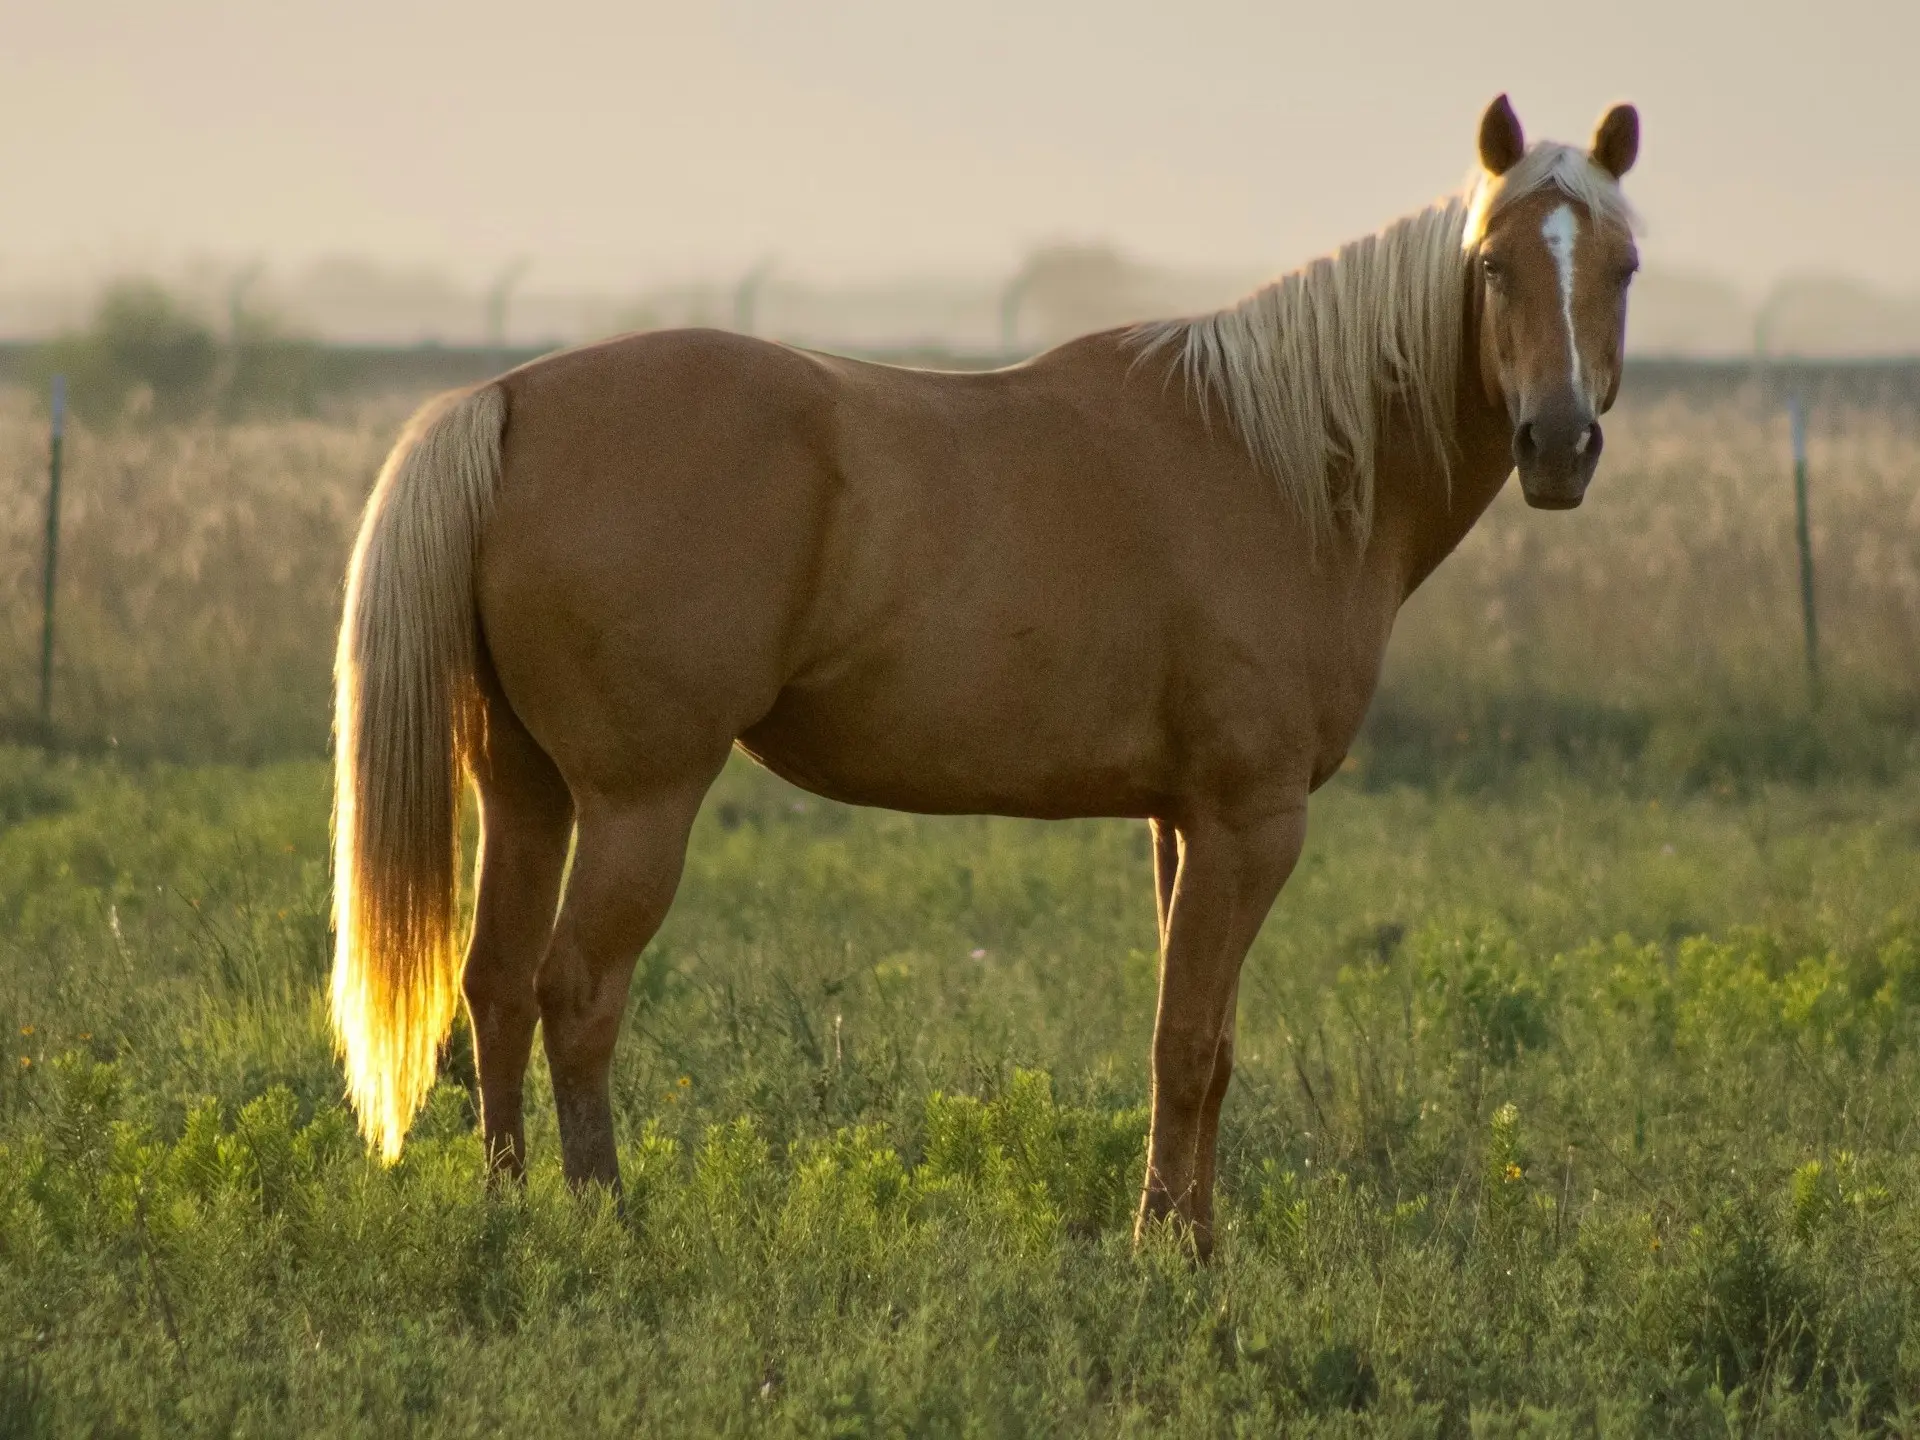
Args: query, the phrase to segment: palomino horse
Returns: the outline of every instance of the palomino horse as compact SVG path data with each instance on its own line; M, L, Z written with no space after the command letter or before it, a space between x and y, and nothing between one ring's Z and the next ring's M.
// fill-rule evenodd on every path
M619 1186L608 1076L633 966L670 907L696 809L735 744L795 784L840 801L922 812L1148 819L1153 830L1161 960L1143 1223L1172 1214L1208 1252L1218 1116L1231 1074L1238 976L1246 951L1302 849L1309 793L1338 769L1369 705L1397 609L1481 515L1516 465L1529 503L1554 510L1580 503L1620 375L1627 282L1636 264L1630 211L1617 185L1638 150L1637 113L1612 109L1589 150L1525 142L1504 96L1483 117L1473 185L1211 315L1084 337L1011 369L971 374L899 370L704 330L637 335L554 356L426 408L410 425L377 481L351 564L337 666L336 927L331 1013L363 1130L387 1158L398 1154L464 990L474 1034L485 1144L495 1172L523 1172L522 1086L537 1020L543 1025L568 1180ZM457 804L463 770L477 784L484 827L475 919L463 967L457 945Z

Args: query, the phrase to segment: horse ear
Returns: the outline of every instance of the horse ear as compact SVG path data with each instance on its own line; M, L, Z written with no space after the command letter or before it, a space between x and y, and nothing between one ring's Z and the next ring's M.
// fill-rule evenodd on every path
M1628 104L1620 104L1608 111L1596 131L1591 154L1593 161L1617 179L1624 176L1636 161L1639 145L1639 120L1636 108Z
M1493 101L1482 118L1478 141L1480 158L1487 171L1496 176L1502 175L1523 157L1525 147L1524 137L1520 123L1506 95L1502 94Z

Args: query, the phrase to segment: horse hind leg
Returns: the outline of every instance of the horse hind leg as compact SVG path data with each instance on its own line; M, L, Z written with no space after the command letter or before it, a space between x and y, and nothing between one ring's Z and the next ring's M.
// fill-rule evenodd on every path
M534 979L552 932L574 813L569 790L553 762L527 732L483 667L482 686L486 710L486 746L472 763L481 809L481 847L474 924L461 981L469 1012L481 1098L481 1118L489 1175L518 1178L524 1174L523 1083L538 1015Z
M619 1198L620 1181L609 1088L610 1069L635 963L664 920L682 872L690 827L718 764L697 774L615 797L597 795L581 811L572 874L559 920L535 985L560 1128L564 1173L571 1186L605 1185Z

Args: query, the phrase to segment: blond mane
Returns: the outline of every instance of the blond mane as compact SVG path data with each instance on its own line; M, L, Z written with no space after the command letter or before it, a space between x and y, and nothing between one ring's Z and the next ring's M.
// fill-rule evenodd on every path
M1228 308L1206 315L1142 324L1130 332L1143 357L1170 351L1204 412L1216 400L1255 462L1298 508L1316 541L1345 526L1364 548L1372 524L1376 457L1384 421L1392 409L1404 410L1446 476L1453 446L1454 412L1469 275L1467 259L1500 209L1552 185L1600 217L1633 227L1638 224L1615 179L1576 147L1541 141L1500 178L1482 172L1467 188L1268 284Z

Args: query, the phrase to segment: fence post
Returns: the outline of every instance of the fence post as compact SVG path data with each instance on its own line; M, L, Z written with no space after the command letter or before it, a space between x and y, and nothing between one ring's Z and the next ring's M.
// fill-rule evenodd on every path
M1789 394L1788 404L1793 450L1797 540L1805 656L1811 705L1817 709L1822 701L1814 586L1814 572L1810 536L1805 406L1799 393Z
M43 624L40 671L40 718L43 743L51 749L54 736L52 716L52 687L55 638L55 609L66 386L65 375L54 375L51 384L51 425L49 459L49 479L43 576Z

